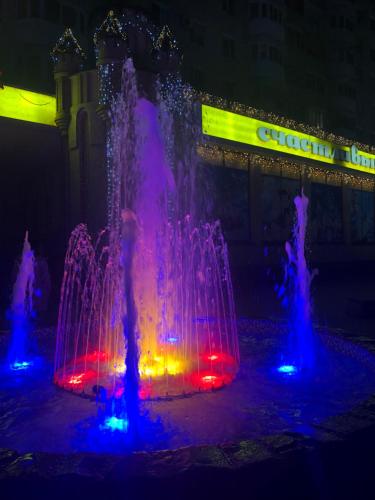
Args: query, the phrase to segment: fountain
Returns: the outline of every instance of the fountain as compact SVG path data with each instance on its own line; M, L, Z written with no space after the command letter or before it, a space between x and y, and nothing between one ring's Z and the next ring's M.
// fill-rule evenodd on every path
M301 371L308 371L313 368L315 351L311 313L311 302L310 287L313 279L318 270L310 271L307 264L305 254L305 244L308 216L307 212L309 201L302 190L301 195L295 197L294 202L296 209L296 219L293 231L293 243L286 242L285 247L288 260L285 266L284 281L283 285L278 289L278 293L289 312L290 332L287 350L283 364L277 369L282 374L293 375Z
M33 294L34 272L34 254L31 248L28 238L28 232L26 231L21 259L13 291L10 315L12 326L12 332L11 341L8 354L9 365L12 370L25 370L33 363L27 360L28 353L27 350L27 336L30 325L30 319L33 309Z
M313 484L311 491L321 493L322 475L331 475L326 463L337 463L341 473L342 457L368 458L361 445L368 443L369 454L374 427L375 347L370 338L311 325L310 285L314 275L306 264L305 245L308 200L303 193L295 199L297 214L293 240L285 245L288 258L284 284L278 291L290 313L290 324L268 319L236 318L227 249L219 222L205 222L195 203L200 193L195 181L198 164L196 145L202 143L199 103L190 98L194 93L174 75L158 72L155 61L170 61L162 43L147 44L151 34L138 14L133 27L122 20L124 29L141 48L141 57L133 47L131 57L112 59L103 57L98 69L100 86L111 98L101 111L110 124L107 137L108 225L94 238L82 223L71 234L65 260L56 341L51 330L40 328L32 332L43 361L24 377L6 368L1 373L0 447L2 451L2 473L13 492L17 485L50 483L59 487L71 484L71 493L91 487L95 496L134 490L138 496L163 495L179 490L189 497L206 489L209 496L233 494L233 485L241 482L238 492L247 490L250 480L254 493L266 494L289 467L299 463ZM32 254L27 242L13 299L15 312L31 310ZM106 25L107 43L118 53L125 35L111 17ZM28 363L27 349L12 341L12 362ZM79 55L69 44L58 53L64 62ZM307 484L301 470L293 496L299 497ZM9 335L0 332L0 355L6 356ZM122 84L121 93L109 86L113 73ZM237 327L241 346L241 368L239 364ZM353 443L360 434L362 442L353 450ZM97 400L95 411L91 399ZM280 367L280 351L284 356Z
M196 107L193 101L185 97L189 92L175 80L183 112L176 113L163 93L162 81L155 84L156 97L153 102L140 94L132 59L128 58L124 63L121 92L111 106L110 157L108 172L109 198L108 226L93 243L84 225L80 225L72 232L66 257L58 324L54 381L61 387L96 398L100 395L103 400L118 399L135 390L142 399L177 396L220 388L232 382L239 365L237 330L227 248L218 222L202 223L195 212L194 179L197 160L194 152L197 138L191 131L195 129ZM135 397L124 403L128 409L136 404Z

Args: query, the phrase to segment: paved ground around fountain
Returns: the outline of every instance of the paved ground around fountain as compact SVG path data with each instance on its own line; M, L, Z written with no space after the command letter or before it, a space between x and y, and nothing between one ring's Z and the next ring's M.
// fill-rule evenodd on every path
M140 448L149 451L179 448L189 446L223 444L287 433L298 433L313 439L323 432L330 419L351 410L375 393L375 357L365 349L334 335L320 334L321 346L318 351L318 368L312 377L307 379L296 376L283 376L276 372L286 331L285 326L273 322L243 320L240 324L240 335L242 359L240 372L234 383L224 389L169 401L142 402L141 441ZM20 452L39 452L70 453L74 452L123 453L129 451L129 444L114 433L102 432L97 419L98 409L95 403L57 388L51 383L52 375L53 330L44 330L35 336L35 348L39 353L39 359L29 371L13 372L3 369L0 402L0 447L14 449ZM4 336L2 348L4 355L6 340Z
M34 338L41 360L29 374L1 374L0 411L0 477L1 499L45 498L136 499L232 498L273 499L361 499L373 498L372 452L375 441L375 370L375 341L364 337L323 334L325 348L319 354L321 368L310 382L278 376L273 369L279 360L280 344L286 328L272 322L242 320L240 324L242 367L237 380L229 387L215 393L199 394L187 399L144 403L148 413L143 435L148 441L146 450L129 454L125 443L94 431L96 407L93 402L57 389L51 383L51 358L54 340L54 330L43 330ZM2 334L0 348L3 359L6 350L7 336Z

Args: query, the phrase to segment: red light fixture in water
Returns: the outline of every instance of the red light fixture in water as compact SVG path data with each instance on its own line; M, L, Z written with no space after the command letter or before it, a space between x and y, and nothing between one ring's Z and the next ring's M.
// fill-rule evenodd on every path
M215 354L211 354L213 355L209 355L208 358L209 361L215 361L219 359L219 356Z

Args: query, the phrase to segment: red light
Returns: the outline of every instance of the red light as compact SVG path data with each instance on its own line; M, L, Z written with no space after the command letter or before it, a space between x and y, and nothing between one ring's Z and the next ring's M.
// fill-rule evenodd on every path
M81 384L83 381L84 373L82 373L78 375L73 375L69 378L68 383L68 384L77 385Z
M202 357L205 362L216 363L222 363L229 366L230 365L235 365L235 361L234 358L226 353L222 352L213 352L215 353L206 354Z
M223 386L229 384L233 380L234 376L232 374L224 373L220 374L212 371L205 371L201 372L197 372L193 373L191 379L193 386L199 389L199 390L208 391L212 389L217 389Z
M215 354L210 355L208 356L208 360L213 361L218 360L219 358L219 356Z
M88 371L77 374L72 375L68 377L66 383L72 386L80 386L86 381L95 377L96 373L94 371L90 370Z
M104 361L108 360L108 354L104 352L97 351L93 351L93 352L87 354L82 357L82 360L87 362L91 362Z

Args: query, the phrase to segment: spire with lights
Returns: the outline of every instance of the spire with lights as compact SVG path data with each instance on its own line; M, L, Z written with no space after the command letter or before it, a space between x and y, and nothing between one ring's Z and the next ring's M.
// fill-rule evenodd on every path
M177 51L177 43L172 34L168 26L164 25L160 34L155 43L155 49L160 50L167 52Z
M57 42L54 48L52 49L51 54L54 63L57 64L61 58L61 56L69 55L76 56L82 60L86 58L86 56L82 48L79 44L77 39L70 28L66 28L64 32Z
M106 39L118 39L123 41L127 41L127 36L120 22L116 16L113 10L110 10L107 16L99 28L95 31L94 38L94 42L96 46L100 41L104 41Z

